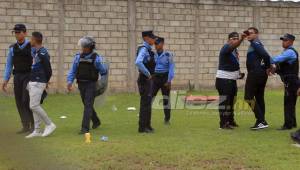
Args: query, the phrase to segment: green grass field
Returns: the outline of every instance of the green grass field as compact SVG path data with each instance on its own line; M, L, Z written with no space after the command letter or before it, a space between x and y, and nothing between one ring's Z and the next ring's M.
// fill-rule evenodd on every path
M254 116L245 105L236 111L236 119L240 127L232 131L218 130L218 123L219 119L216 110L190 107L182 110L181 106L172 112L172 121L170 126L163 125L163 110L153 110L152 124L156 131L154 134L137 134L137 111L127 111L127 107L133 106L138 108L139 98L136 94L119 94L108 96L104 104L95 108L102 119L102 126L98 129L91 131L92 143L88 144L84 143L84 137L77 134L80 129L83 108L79 95L50 95L43 106L49 115L56 124L58 128L52 136L45 138L24 139L24 135L15 134L20 124L13 97L0 96L0 169L21 170L26 169L33 170L38 169L42 170L47 169L55 170L78 169L178 169L300 169L300 149L293 146L288 134L292 131L279 131L275 130L283 123L283 91L267 90L266 95L266 116L270 125L269 129L258 131L250 131L249 127L254 124ZM100 137L104 135L110 139L106 142L100 141ZM216 94L206 91L201 94ZM242 93L239 93L239 100L242 100ZM62 114L68 117L65 119L61 119ZM240 106L244 104L239 102Z

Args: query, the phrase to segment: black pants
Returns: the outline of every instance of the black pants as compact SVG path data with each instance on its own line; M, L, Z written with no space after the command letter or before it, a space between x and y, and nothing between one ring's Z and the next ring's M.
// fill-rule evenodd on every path
M139 121L139 129L143 130L146 128L152 127L151 126L151 112L152 96L153 82L152 80L148 80L147 77L146 77L140 73L137 82L138 86L140 95L140 102Z
M170 94L170 87L166 87L165 84L168 80L168 73L164 73L166 74L156 74L154 75L153 84L153 99L157 94L160 89L163 96L163 105L165 117L164 119L165 121L169 121L170 120L171 112Z
M30 101L29 97L29 93L27 89L27 85L29 81L30 77L30 73L15 73L14 78L14 88L15 100L16 104L21 120L24 129L34 128L34 125L33 114L29 106L29 101Z
M92 120L93 124L101 123L100 122L100 120L97 115L94 108L95 93L96 87L96 82L78 82L78 87L80 91L81 98L84 105L84 109L82 123L82 127L81 131L85 132L89 132L90 126L90 120Z
M216 81L215 85L220 97L219 106L220 123L220 127L224 126L224 125L229 123L229 124L234 122L234 105L236 101L237 89L237 85L236 80L232 80L228 79L217 78Z
M266 73L264 72L260 73L248 73L245 86L245 94L244 98L245 100L250 106L255 115L257 122L264 122L265 120L265 108L264 93L267 80L268 77Z
M282 79L284 83L285 87L284 96L284 126L288 128L296 127L297 126L296 119L296 112L295 107L296 109L297 96L298 84L297 86L298 77L296 76L283 76Z

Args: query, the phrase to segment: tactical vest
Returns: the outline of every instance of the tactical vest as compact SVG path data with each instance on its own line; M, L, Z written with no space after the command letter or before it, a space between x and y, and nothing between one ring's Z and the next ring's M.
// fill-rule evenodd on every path
M13 64L14 68L13 73L29 73L31 70L32 62L33 60L31 54L31 46L29 42L22 50L17 43L13 45Z
M278 68L279 66L277 73L282 76L287 75L294 75L298 76L299 69L299 65L298 52L293 48L287 48L293 50L296 54L297 57L295 61L291 64L287 61L283 62L278 64Z
M147 49L150 56L150 60L148 61L146 62L148 63L144 63L145 67L147 68L151 75L154 74L155 70L155 65L156 65L154 57L154 52L150 49L149 49L144 46L139 46L137 52L136 56L138 56L139 53L142 47L146 48Z
M79 64L76 75L76 79L79 81L97 81L99 77L99 75L98 71L95 66L95 64L94 64L96 59L97 53L93 53L90 59L85 59L83 55L81 53L80 58Z

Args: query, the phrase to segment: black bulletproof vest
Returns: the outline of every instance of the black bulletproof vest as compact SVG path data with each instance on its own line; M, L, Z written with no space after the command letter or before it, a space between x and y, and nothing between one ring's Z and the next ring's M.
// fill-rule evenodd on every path
M76 79L79 81L97 81L99 77L99 75L98 71L94 65L97 54L98 53L93 53L90 59L85 59L83 55L81 53L80 58L79 64L76 75Z
M148 51L150 56L150 60L148 61L146 62L148 63L144 63L145 67L147 68L151 75L154 74L155 70L155 65L156 65L154 57L154 52L150 49L149 49L144 46L139 46L137 52L136 56L138 56L138 54L142 47L145 47Z
M27 73L31 71L32 62L33 60L31 54L31 46L29 42L23 49L19 48L19 46L17 43L13 45L13 64L14 68L13 73Z
M290 63L286 61L278 64L279 68L278 70L278 74L283 76L286 75L298 75L299 69L299 65L298 52L293 48L287 48L293 50L296 54L297 57L295 61L291 64Z

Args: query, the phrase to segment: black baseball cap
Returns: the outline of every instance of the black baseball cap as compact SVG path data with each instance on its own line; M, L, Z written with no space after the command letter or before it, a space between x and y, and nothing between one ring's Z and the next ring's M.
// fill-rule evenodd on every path
M26 31L26 26L23 24L16 24L13 29L14 32L19 31L27 32Z
M155 43L156 44L160 44L161 42L164 43L164 38L162 37L157 37Z
M235 38L239 38L239 34L236 32L232 32L228 34L228 39Z
M143 31L142 33L142 37L146 37L147 36L154 39L157 37L153 34L153 31Z
M294 41L295 40L295 36L291 34L287 33L285 34L281 37L280 36L280 40L290 40Z

